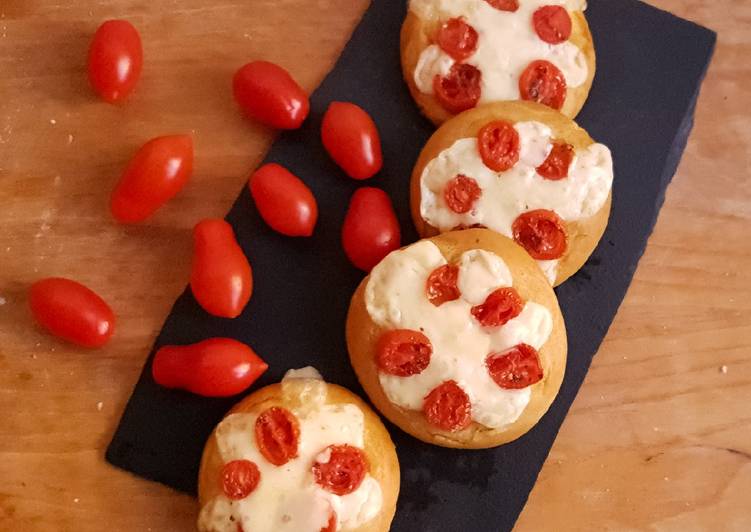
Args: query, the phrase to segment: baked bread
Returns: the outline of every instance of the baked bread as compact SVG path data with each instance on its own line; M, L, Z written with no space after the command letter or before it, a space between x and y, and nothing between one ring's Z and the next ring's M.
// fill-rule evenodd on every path
M438 125L457 113L475 106L492 102L525 99L547 104L574 118L586 102L595 74L595 52L591 34L583 11L586 7L586 0L410 0L409 10L401 32L401 52L403 75L415 100L425 115Z
M548 409L561 385L565 370L567 345L565 327L554 292L539 269L525 251L509 239L486 229L472 229L442 234L390 253L362 282L352 298L346 325L346 336L351 362L365 391L380 412L406 432L425 442L453 448L489 448L514 440L531 429Z
M393 519L400 482L399 466L393 442L377 415L359 398L340 386L325 383L313 368L290 371L281 383L265 387L251 394L234 407L212 433L204 449L199 476L199 498L201 506L197 529L202 532L332 532L336 531L385 532Z
M486 227L516 240L536 259L553 286L559 285L581 268L594 250L606 228L610 212L613 169L610 151L604 145L595 143L586 132L570 119L547 107L532 102L500 102L476 108L457 116L438 129L425 146L415 166L411 181L411 211L418 233L423 237L466 227Z

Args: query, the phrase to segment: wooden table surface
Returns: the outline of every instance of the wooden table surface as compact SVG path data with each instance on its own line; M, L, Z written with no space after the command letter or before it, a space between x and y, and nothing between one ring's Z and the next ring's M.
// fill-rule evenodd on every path
M284 64L311 91L329 70L368 0L152 0L0 0L0 531L142 530L169 531L192 530L197 511L195 500L107 465L102 457L155 336L188 277L192 224L201 217L223 215L272 141L272 133L240 118L227 87L234 69L250 59L263 58ZM719 46L697 109L696 127L634 282L544 467L516 530L751 530L751 267L751 179L751 2L747 0L651 0L654 4L719 31ZM191 185L147 224L136 227L119 227L108 217L107 198L125 161L144 140L163 133L192 131L197 145L196 169ZM118 333L106 349L90 353L60 343L32 326L25 295L31 281L53 275L77 278L105 296L119 314ZM116 17L129 19L141 30L147 64L136 95L122 108L99 103L86 86L85 57L90 36L102 20Z

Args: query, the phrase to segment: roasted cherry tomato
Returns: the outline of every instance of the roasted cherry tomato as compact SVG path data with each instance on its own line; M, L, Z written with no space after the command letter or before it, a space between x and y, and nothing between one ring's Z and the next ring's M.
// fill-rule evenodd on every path
M498 386L505 389L522 389L538 382L543 378L543 371L540 364L538 352L532 346L525 344L520 344L502 353L490 354L486 360L486 365L491 377Z
M299 422L295 415L287 409L279 407L271 407L260 414L256 420L255 431L256 443L262 455L271 463L277 466L283 465L292 459L297 457L300 433Z
M565 78L563 74L556 66L549 62L544 60L539 60L531 63L524 71L520 77L519 84L520 95L523 100L534 101L550 107L559 110L563 107L566 97L567 86Z
M90 45L88 57L88 75L91 86L103 100L112 103L125 99L132 91L139 80L142 68L143 56L141 40L138 32L134 26L125 20L109 20L99 26Z
M535 11L533 15L533 24L536 32L541 39L546 42L552 44L559 44L569 39L572 31L572 22L569 13L564 7L555 5L548 5L540 8Z
M346 444L328 446L322 453L328 459L324 462L316 461L313 466L313 472L316 482L325 490L340 496L346 495L356 490L361 484L369 469L369 463L363 451L356 447Z
M383 165L380 137L376 125L368 113L355 104L344 102L332 102L324 116L321 128L322 142L332 159L351 177L358 180L368 179L380 171Z
M553 260L562 257L567 249L567 234L564 222L554 211L540 209L521 214L512 225L512 232L515 241L524 248L535 260Z
M477 31L461 17L458 17L450 19L444 23L438 32L436 40L441 49L457 61L462 61L469 57L476 51L479 37Z
M479 69L471 65L463 63L456 63L451 68L446 76L437 75L434 79L434 92L439 103L448 111L455 114L467 110L476 106L481 96L481 85L482 75Z
M227 497L232 500L240 500L245 498L255 490L260 480L260 472L256 464L248 460L235 460L224 465L221 472L221 484L222 490Z
M453 432L461 430L469 426L471 422L471 403L469 397L455 381L450 380L443 383L431 391L424 399L423 410L425 417L429 423L443 430Z
M536 169L538 174L544 178L550 180L559 180L568 177L569 168L574 158L574 150L573 146L564 142L554 142L550 153L544 162Z
M77 345L93 348L102 346L107 343L114 331L115 319L114 313L104 300L94 292L80 283L65 278L47 278L34 283L29 290L29 302L33 316L40 325L54 335Z
M489 4L496 9L504 11L514 12L518 10L519 6L519 0L484 0Z
M256 206L261 216L268 225L277 232L289 236L312 236L317 221L318 211L316 200L310 189L296 176L282 166L274 163L269 163L258 169L251 177L249 181L249 188Z
M472 307L471 312L474 317L485 327L497 327L503 325L520 314L523 308L524 303L517 291L511 287L500 288L491 293L482 304Z
M458 286L458 281L459 269L456 265L446 264L434 270L429 276L426 283L426 296L433 305L439 306L447 302L459 299L460 293Z
M432 345L427 336L420 332L406 329L387 331L381 336L377 345L376 360L379 370L386 374L404 377L418 374L425 370L429 365L432 353Z
M499 172L504 172L511 168L518 162L520 154L520 138L518 132L510 122L499 120L488 124L481 129L478 134L478 146L481 157L485 165L492 170Z
M390 199L386 193L380 189L369 187L365 187L357 190L352 197L344 222L342 232L342 241L344 250L347 256L356 267L368 272L389 253L400 246L401 237L399 224Z
M193 162L193 145L191 137L186 134L154 138L142 146L128 164L111 196L111 211L116 220L122 223L136 223L145 220L180 191L186 184L192 172Z
M447 183L444 192L444 199L448 207L454 212L461 214L471 211L477 200L482 196L482 191L479 185L475 179L459 174Z
M298 129L309 114L309 101L308 96L287 71L278 65L265 61L254 61L243 66L236 73L233 80L234 97L247 116L264 124L277 129Z
M237 242L231 225L224 220L216 219L207 219L198 223L194 229L194 250L190 284L192 292L196 300L208 313L218 317L235 318L242 312L251 297L253 284L251 267L243 251Z
M158 384L165 387L185 390L195 394L210 397L226 397L235 395L244 391L250 386L267 370L268 366L250 347L238 341L228 338L212 338L194 344L179 346L163 346L157 352L152 363L152 376Z

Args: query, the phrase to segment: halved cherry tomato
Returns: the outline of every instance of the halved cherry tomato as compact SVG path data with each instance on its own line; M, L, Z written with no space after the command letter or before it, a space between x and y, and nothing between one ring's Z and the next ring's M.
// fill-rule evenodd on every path
M430 302L435 306L439 306L447 302L459 299L460 293L458 286L458 281L459 269L456 265L446 264L434 270L429 276L426 283L426 295Z
M523 308L524 303L517 291L511 287L500 288L491 293L482 304L472 307L471 312L474 317L485 327L497 327L503 325L520 314Z
M99 26L90 45L88 56L88 75L91 86L103 100L112 103L125 99L132 91L139 80L142 68L143 56L141 40L138 32L132 24L124 20L108 20Z
M400 246L401 236L399 224L389 196L382 190L370 187L365 187L357 190L352 197L342 228L342 242L345 253L351 262L358 268L368 272L389 253Z
M198 395L209 397L227 397L241 393L254 383L269 367L249 346L229 338L212 338L194 344L178 346L170 345L161 347L156 353L152 363L152 375L155 382L164 387L185 390Z
M328 446L322 453L329 459L325 462L316 461L313 466L313 472L316 482L325 490L340 496L346 495L356 490L361 484L369 469L369 463L363 451L356 447L346 444Z
M564 255L567 249L567 234L564 222L554 211L540 209L521 214L512 225L512 231L515 241L524 248L535 260L552 260L557 259Z
M506 389L522 389L538 382L543 378L543 371L540 364L538 352L532 346L522 343L504 352L492 354L485 360L490 376L499 387Z
M538 174L544 178L550 180L559 180L568 177L569 168L575 155L573 146L564 142L554 142L550 153L544 162L536 169Z
M451 68L446 76L437 75L434 79L434 92L439 103L448 111L455 114L467 110L476 106L481 96L481 85L482 75L480 70L471 65L463 63L456 63Z
M404 377L419 374L428 367L432 353L432 345L427 336L420 332L406 329L386 331L380 338L377 346L376 361L379 370L386 374Z
M324 116L321 128L322 141L327 151L334 161L351 177L358 180L368 179L380 171L383 164L380 137L375 123L367 112L355 104L346 102L332 102L326 112Z
M555 5L548 5L540 8L535 11L533 15L533 24L536 32L541 39L546 42L552 44L559 44L569 39L572 31L572 23L571 18L568 12L564 7Z
M191 137L187 135L175 135L155 138L149 141L138 150L127 166L113 192L110 205L113 216L119 223L136 223L145 220L180 191L186 184L192 172L193 164L193 145Z
M33 316L40 325L54 335L75 344L91 348L100 347L107 343L114 332L115 318L113 311L101 297L85 286L75 281L62 278L47 278L35 282L29 289L29 302Z
M444 192L444 199L448 207L454 212L461 214L466 213L472 210L476 202L482 196L482 190L475 179L459 174L447 183Z
M476 51L479 37L477 31L461 17L456 17L450 19L444 23L438 32L436 40L441 49L457 61L462 61L469 57Z
M313 194L303 181L279 164L270 163L263 166L253 173L249 181L249 188L256 206L261 216L268 225L277 232L289 236L312 236L318 217L318 209L316 200Z
M489 4L496 9L504 11L508 11L513 12L517 11L519 7L519 0L484 0Z
M548 61L542 60L531 62L520 77L519 84L520 95L523 100L534 101L558 110L562 108L566 98L567 87L565 78L562 72L554 65Z
M284 68L271 62L263 61L254 61L243 66L236 73L233 80L234 97L247 116L264 124L277 129L298 129L309 114L309 101L308 96L305 92Z
M453 432L461 430L469 426L471 422L471 403L469 397L455 381L450 380L443 383L431 391L424 399L423 411L429 423L443 430Z
M230 500L240 500L245 498L255 490L260 480L260 472L256 464L248 460L235 460L224 465L221 472L221 486L224 493Z
M277 466L283 465L292 459L298 456L299 437L300 433L299 422L295 415L287 409L279 407L271 407L260 414L256 420L255 431L256 443L262 455L271 463Z
M251 297L253 285L252 270L248 260L237 242L231 225L224 220L216 219L207 219L198 223L194 228L194 250L190 284L192 292L196 300L208 313L218 317L235 318L242 312Z
M478 134L478 146L481 157L485 165L492 170L499 172L504 172L511 168L518 162L520 153L520 138L518 132L510 122L499 120L488 124L481 129Z

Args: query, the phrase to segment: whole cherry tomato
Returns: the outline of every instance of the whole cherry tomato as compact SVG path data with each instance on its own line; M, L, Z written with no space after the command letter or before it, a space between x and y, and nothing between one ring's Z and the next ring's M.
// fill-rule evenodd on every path
M199 395L211 397L223 397L232 396L242 392L255 382L269 367L249 346L229 338L212 338L195 344L180 346L173 345L161 347L157 352L152 363L152 376L157 383L164 387L182 389Z
M400 229L391 201L387 194L382 190L370 187L365 187L357 190L352 197L344 222L342 232L342 241L344 250L347 256L356 267L368 272L389 253L399 247L401 238Z
M90 46L88 57L88 75L90 83L93 88L103 100L112 103L125 99L133 90L139 79L142 70L143 56L141 40L138 32L134 26L125 20L108 20L98 27Z
M313 234L318 215L318 210L315 198L305 183L281 165L270 163L258 169L251 177L249 181L249 189L258 210L265 222L274 230L288 236L309 236Z
M382 155L380 139L376 125L368 113L355 104L342 102L332 102L324 115L321 133L324 146L334 161L351 177L358 180L368 179L380 171L382 167Z
M85 286L75 281L62 278L47 278L36 282L31 287L29 293L29 302L33 316L39 324L53 334L77 345L93 348L102 346L108 342L114 331L115 317L113 311L101 297Z
M237 242L231 225L224 220L216 219L206 219L196 225L193 232L194 240L194 250L190 286L195 299L208 313L218 317L235 318L240 314L247 304L252 294L253 283L251 267L243 251Z
M265 61L254 61L243 66L236 73L233 80L233 90L235 99L247 116L276 129L298 129L309 114L309 102L308 95L297 83L285 69L273 63Z
M111 198L111 211L116 220L121 223L136 223L145 220L180 191L186 184L192 172L193 162L193 145L191 137L187 135L176 135L155 138L149 141L138 150L127 166L113 192Z

